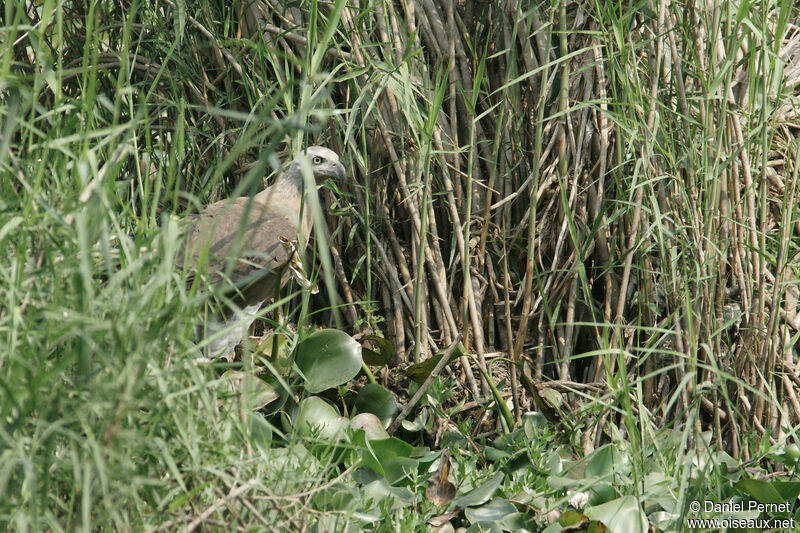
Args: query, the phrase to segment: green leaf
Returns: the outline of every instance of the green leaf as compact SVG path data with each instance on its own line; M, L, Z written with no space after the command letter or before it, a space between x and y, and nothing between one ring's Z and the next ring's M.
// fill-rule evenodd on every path
M492 462L496 462L504 460L510 458L511 454L505 451L495 448L491 446L486 446L484 449L484 454L487 460Z
M307 436L315 433L324 439L334 439L340 436L345 428L349 426L349 420L340 416L333 406L316 396L305 398L299 405L295 420L295 429L300 435Z
M535 519L531 516L525 513L519 512L515 512L504 516L499 525L505 530L515 532L534 531L538 531L540 528Z
M456 498L453 503L455 507L468 507L480 505L489 500L494 494L502 482L504 476L504 472L498 472L487 482L466 494Z
M760 503L769 503L780 504L797 499L800 489L800 482L776 481L769 482L760 480L750 479L742 479L733 486L739 490L752 497Z
M362 340L371 343L372 349L364 347L362 349L364 362L371 366L382 366L388 364L394 355L394 346L388 339L375 335L365 335Z
M548 422L545 416L541 412L538 411L534 412L529 412L522 415L522 423L526 437L531 440L538 435L540 431L548 426Z
M389 437L391 438L376 440L371 442L371 447L377 458L382 461L385 461L395 457L411 457L415 447L395 437Z
M617 495L613 485L608 482L594 482L589 490L589 505L597 505L614 500Z
M266 383L257 376L244 372L231 370L224 373L221 377L221 392L227 393L233 396L241 396L240 400L247 409L255 411L276 400L280 396L273 387ZM229 399L221 400L227 403Z
M306 390L312 393L316 393L346 383L357 375L362 366L361 345L344 332L332 329L326 329L315 332L298 344L295 360L298 367L306 379Z
M388 483L394 485L406 479L410 479L412 474L418 470L419 464L419 460L408 457L395 457L383 462L383 468L385 473L385 477Z
M502 528L496 523L488 522L483 522L481 523L475 523L465 530L464 529L464 533L502 533Z
M424 382L425 380L435 368L438 363L444 354L444 352L441 352L417 364L411 365L406 371L409 378L418 383ZM463 345L460 343L453 351L449 359L447 364L451 363L461 356L466 354L466 350Z
M390 437L385 439L367 440L365 436L358 436L357 434L355 441L364 448L362 455L362 464L379 474L385 477L386 473L384 466L387 462L397 457L411 457L414 447L407 443L394 437Z
M423 407L417 416L413 421L403 420L402 425L405 430L410 432L427 430L432 429L433 419L428 420L429 407Z
M578 511L571 510L559 515L558 523L563 526L572 526L588 520L590 519L582 513Z
M370 440L382 439L389 438L389 435L380 419L372 413L359 413L351 419L351 427L354 429L363 429L365 433L365 437Z
M384 479L379 479L366 484L363 488L364 500L372 499L374 503L388 497L390 500L392 509L397 509L413 505L415 501L414 493L408 487L393 487Z
M176 6L177 8L173 16L175 20L178 30L176 33L177 41L180 44L182 41L184 34L185 27L187 19L187 9L185 0L176 0Z
M355 406L360 413L371 413L375 415L387 426L399 409L395 400L390 391L378 384L371 383L364 386L359 392L355 402Z
M584 474L587 477L603 477L611 473L615 470L616 466L620 464L621 458L619 451L611 444L607 444L591 453Z
M292 367L293 360L292 355L293 355L286 335L282 333L274 333L261 342L258 348L257 354L268 358L278 371L280 375L284 376L288 374Z
M478 507L470 507L464 510L465 516L471 523L484 522L497 522L509 515L517 512L516 507L507 500L503 498L493 498L490 502Z
M592 506L588 507L584 510L584 514L591 519L602 522L611 531L615 532L638 533L647 533L649 529L649 523L647 518L639 506L636 498L630 494L614 500L597 506Z
M265 449L270 448L272 441L272 426L260 412L250 412L247 417L250 434L250 441L260 447Z
M358 509L360 500L358 490L354 487L349 487L343 484L338 483L315 492L311 499L311 507L317 510L324 511L337 511L341 512L348 511L352 511Z

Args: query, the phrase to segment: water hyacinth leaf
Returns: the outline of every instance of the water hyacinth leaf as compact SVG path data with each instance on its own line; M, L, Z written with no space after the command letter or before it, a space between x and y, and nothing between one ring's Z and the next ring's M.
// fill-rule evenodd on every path
M502 533L502 528L498 523L488 522L480 522L478 523L474 523L468 528L463 533Z
M375 335L365 335L362 340L372 345L369 349L366 345L362 348L363 352L363 358L365 363L371 366L383 366L390 362L394 354L394 347L389 339Z
M250 441L258 446L262 448L270 448L272 441L272 426L264 417L260 412L252 412L248 414L247 420L250 433Z
M292 351L288 342L286 335L282 333L273 333L260 343L256 352L257 356L267 357L282 376L288 374L291 369L292 363Z
M404 441L394 437L389 437L391 438L377 440L370 443L372 449L379 460L386 461L396 457L411 457L414 451L414 447Z
M465 515L471 523L475 523L498 522L507 516L517 511L516 507L507 500L503 498L493 498L490 502L478 507L469 507L465 509Z
M541 397L548 403L552 406L557 408L563 406L563 398L561 394L557 391L551 388L543 388L541 391Z
M365 433L365 438L369 440L385 439L390 437L386 431L384 425L378 417L371 413L359 413L351 419L351 427L356 430L363 429Z
M377 416L387 427L399 409L395 400L390 391L378 384L369 383L362 388L359 392L355 402L355 406L359 413L371 413Z
M315 393L344 384L356 376L362 367L361 345L344 332L332 329L325 329L314 333L299 343L296 350L295 362L306 379L306 390Z
M403 441L394 437L388 437L390 438L359 442L365 449L362 455L362 464L379 474L390 478L386 474L386 468L390 461L396 458L410 458L414 450L414 447Z
M649 529L649 523L646 516L639 506L636 498L631 495L627 495L620 498L595 506L588 507L584 510L584 514L589 518L603 523L611 531L623 531L633 533L647 533Z
M525 513L519 512L515 512L505 516L499 523L504 530L518 532L520 533L528 531L537 531L539 527L535 519L531 516Z
M295 419L295 429L299 434L304 436L317 435L321 438L326 439L334 439L340 436L346 427L349 427L350 421L339 415L335 408L320 398L313 396L307 398L300 402Z
M407 479L411 480L414 473L418 471L420 462L416 459L407 457L396 457L383 463L383 467L385 472L385 478L391 485L395 485Z
M481 505L490 499L494 494L502 482L504 476L504 472L497 472L490 480L474 489L468 493L459 497L454 500L454 505L460 507L468 507Z
M435 368L445 353L441 352L417 364L411 365L406 372L410 379L417 383L423 383L425 380ZM466 354L466 349L460 342L453 351L449 359L447 364L451 363L460 357Z
M386 479L381 478L364 485L363 489L363 495L365 499L371 499L375 502L379 502L385 498L389 498L392 510L410 506L415 502L414 493L406 487L394 487L389 484Z
M364 362L369 366L383 366L384 364L381 357L379 353L371 349L362 346L362 357Z
M559 518L558 523L563 526L573 526L584 522L589 523L589 518L585 515L578 511L571 510L562 514Z
M370 440L367 437L365 431L356 430L351 440L356 446L360 447L361 459L360 466L365 468L358 468L354 474L354 479L363 484L369 483L384 476L385 472L379 460L372 449Z
M750 496L761 503L765 503L781 504L796 499L800 490L800 482L776 481L771 482L753 479L744 479L737 482L734 487L739 490Z
M589 461L585 469L585 477L602 477L611 473L620 464L621 460L620 452L610 443L595 450L589 457Z
M271 402L277 399L279 395L274 388L255 375L240 371L227 371L222 375L221 380L222 391L233 396L240 396L245 407L251 410L255 411L260 409Z

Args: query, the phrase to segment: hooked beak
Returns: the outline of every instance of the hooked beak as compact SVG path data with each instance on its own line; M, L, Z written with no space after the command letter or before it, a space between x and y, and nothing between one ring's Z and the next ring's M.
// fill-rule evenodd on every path
M336 178L339 180L344 180L346 176L346 170L344 166L339 162L337 162L337 164L335 168L335 176L331 176Z

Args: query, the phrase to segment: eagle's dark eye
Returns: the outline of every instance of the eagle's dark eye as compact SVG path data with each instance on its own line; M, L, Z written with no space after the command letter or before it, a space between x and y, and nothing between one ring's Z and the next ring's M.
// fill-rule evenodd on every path
M318 165L322 164L323 160L323 158L319 156L315 156L314 158L313 156L312 162L314 165Z

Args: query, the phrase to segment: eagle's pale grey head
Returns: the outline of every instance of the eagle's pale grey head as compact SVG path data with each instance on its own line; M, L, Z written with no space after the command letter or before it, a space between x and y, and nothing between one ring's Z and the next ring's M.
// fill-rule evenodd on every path
M325 178L332 178L340 180L344 179L346 175L345 168L341 163L337 154L328 148L319 146L312 146L307 148L305 152L300 152L293 161L292 166L299 172L301 168L300 161L304 158L308 160L310 164L315 177L319 181Z

